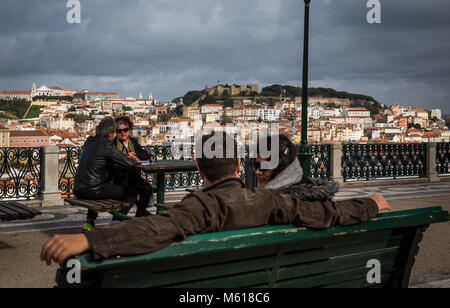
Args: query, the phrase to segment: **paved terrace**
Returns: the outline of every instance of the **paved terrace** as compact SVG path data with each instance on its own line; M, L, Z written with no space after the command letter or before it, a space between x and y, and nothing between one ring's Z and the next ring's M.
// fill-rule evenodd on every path
M6 222L0 222L0 287L53 287L57 265L47 266L39 260L40 250L45 241L57 233L79 233L85 220L87 211L82 208L67 207L53 207L40 209L43 214L30 221ZM440 287L450 288L450 223L432 225L425 234L412 272L411 287L436 288ZM442 182L438 183L422 183L416 184L345 188L340 190L336 198L337 200L349 198L367 196L374 193L381 193L389 200L394 210L400 210L411 209L428 206L441 206L445 209L450 211L450 182ZM101 214L98 220L99 224L109 224L112 217L108 214ZM167 197L173 200L180 199L182 195L171 193Z

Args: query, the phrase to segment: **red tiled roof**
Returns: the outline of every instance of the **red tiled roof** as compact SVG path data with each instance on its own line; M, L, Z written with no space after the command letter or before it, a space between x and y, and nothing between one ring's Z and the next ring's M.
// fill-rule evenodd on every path
M35 130L33 131L11 131L10 133L10 137L31 137L40 136L38 137L45 136L49 136L45 131L39 130Z
M31 91L0 91L0 94L31 94Z
M75 94L79 94L94 95L111 95L118 96L118 93L114 92L79 92Z

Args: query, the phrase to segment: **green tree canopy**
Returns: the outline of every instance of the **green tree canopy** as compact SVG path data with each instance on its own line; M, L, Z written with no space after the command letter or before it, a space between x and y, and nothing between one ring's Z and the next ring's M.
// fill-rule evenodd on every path
M22 99L18 100L0 100L0 110L8 113L19 118L23 118L28 110L32 102Z

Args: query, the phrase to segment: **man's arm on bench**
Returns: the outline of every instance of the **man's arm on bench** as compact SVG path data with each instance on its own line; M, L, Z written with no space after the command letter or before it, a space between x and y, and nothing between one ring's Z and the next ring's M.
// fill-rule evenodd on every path
M208 211L205 204L208 200L200 200L194 197L183 200L185 204L169 211L169 213L161 216L152 216L138 219L134 219L112 227L101 228L71 237L58 236L57 240L52 239L53 245L45 245L41 255L42 260L53 261L61 263L66 257L89 250L94 251L94 257L107 258L114 255L132 255L148 253L161 249L175 242L181 241L194 234L229 230L231 224L224 221L232 214L215 211ZM342 223L347 224L360 222L374 216L382 209L390 209L385 199L378 195L378 197L355 199L351 200L352 206L348 205L349 200L333 202L329 204L303 201L292 208L300 207L304 209L299 215L297 210L279 209L288 213L281 219L274 219L270 224L282 224L293 223L314 228L325 228L336 223ZM265 214L258 213L257 222L247 226L243 224L242 228L264 225L268 223ZM242 208L255 214L255 208L250 207ZM318 210L311 210L318 206L322 208ZM53 247L60 245L66 248ZM71 247L78 244L78 247Z
M368 198L358 198L339 201L329 201L325 202L315 201L310 201L306 202L286 195L280 198L278 203L280 215L274 215L275 220L273 224L292 224L296 226L317 229L324 229L336 225L347 226L364 222L371 218L376 216L380 211L387 210L392 210L385 198L381 195L373 195ZM285 198L293 199L294 205L289 209L284 209L289 200Z

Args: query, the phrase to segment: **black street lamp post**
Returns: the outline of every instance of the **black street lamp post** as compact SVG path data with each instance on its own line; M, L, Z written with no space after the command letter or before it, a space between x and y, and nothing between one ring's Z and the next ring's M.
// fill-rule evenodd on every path
M305 4L304 32L303 66L302 96L302 125L301 142L299 150L299 157L304 174L309 177L311 176L311 163L312 155L308 141L308 54L309 50L308 46L309 38L309 9L311 0L304 0Z

